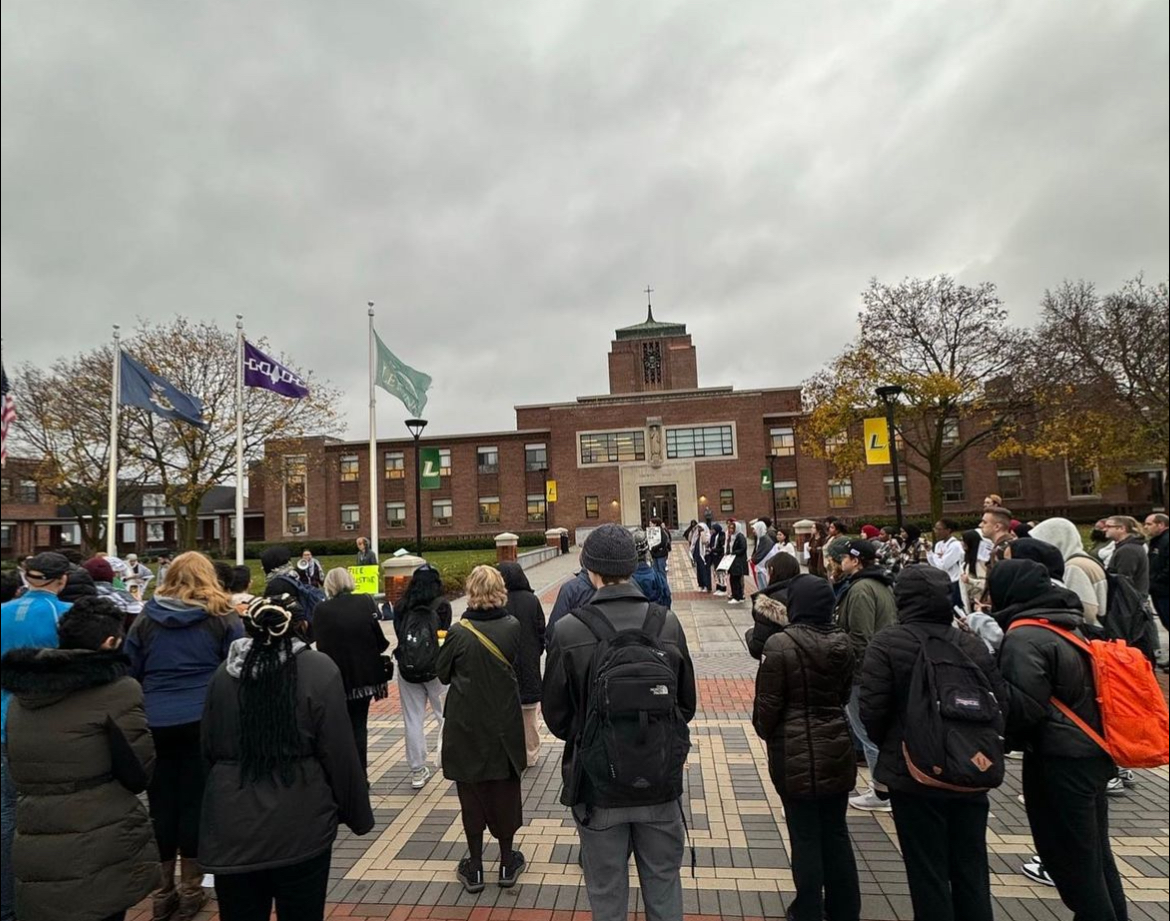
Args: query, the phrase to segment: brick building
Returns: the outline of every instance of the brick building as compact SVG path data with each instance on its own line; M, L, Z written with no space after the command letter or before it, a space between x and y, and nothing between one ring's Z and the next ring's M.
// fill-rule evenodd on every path
M635 526L658 514L676 527L710 510L716 518L749 518L775 511L780 522L835 514L858 522L893 517L893 482L889 467L870 467L843 478L827 462L803 452L797 430L801 414L801 390L797 386L736 390L730 387L699 387L696 349L684 324L656 321L650 311L644 322L616 330L608 358L610 392L566 402L517 406L515 431L424 437L421 445L441 450L441 487L422 494L423 531L431 537L537 531L546 527L586 528L608 521ZM367 533L370 510L367 443L311 438L268 443L264 465L269 483L262 488L266 539L342 539ZM1008 505L1032 517L1058 513L1082 521L1119 508L1142 514L1162 502L1160 469L1135 469L1126 483L1101 489L1092 471L1069 470L1063 463L1040 463L1026 458L999 464L973 449L947 474L944 484L947 514L973 514L987 493L1000 493ZM380 535L410 541L415 528L413 441L407 437L378 441ZM912 472L902 477L906 516L924 516L930 511L927 480ZM545 506L545 479L556 480L558 500ZM774 490L761 489L763 470L767 470ZM964 438L964 423L959 421L952 437Z

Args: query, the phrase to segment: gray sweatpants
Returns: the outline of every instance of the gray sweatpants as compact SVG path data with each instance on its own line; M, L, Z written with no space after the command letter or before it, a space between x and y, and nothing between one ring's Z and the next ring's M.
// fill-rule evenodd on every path
M588 827L577 822L586 885L594 921L625 921L629 913L628 857L631 847L635 858L647 921L681 921L683 914L682 891L680 870L684 853L685 835L679 803L675 801L660 805L617 808L596 808L590 814Z
M424 722L428 699L433 712L440 725L440 745L442 729L444 686L437 678L423 684L407 682L398 674L398 684L401 707L404 721L407 761L411 772L420 770L427 764L427 748Z

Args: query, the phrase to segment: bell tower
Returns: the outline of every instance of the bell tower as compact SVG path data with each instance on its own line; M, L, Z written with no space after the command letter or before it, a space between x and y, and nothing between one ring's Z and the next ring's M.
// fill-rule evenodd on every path
M653 290L647 286L647 316L644 322L616 330L609 355L610 394L698 389L696 351L684 324L659 321L654 318L650 296Z

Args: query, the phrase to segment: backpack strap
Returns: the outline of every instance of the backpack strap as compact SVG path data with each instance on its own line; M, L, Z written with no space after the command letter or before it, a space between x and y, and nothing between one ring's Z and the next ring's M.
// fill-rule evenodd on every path
M473 634L479 641L486 650L490 654L504 664L512 672L512 667L511 663L499 648L497 644L488 637L471 623L465 619L461 619L459 625Z
M616 635L617 631L605 615L596 605L588 604L577 609L572 612L590 631L599 643Z
M653 639L659 639L664 628L668 609L655 603L648 603L647 611L641 629L644 634Z

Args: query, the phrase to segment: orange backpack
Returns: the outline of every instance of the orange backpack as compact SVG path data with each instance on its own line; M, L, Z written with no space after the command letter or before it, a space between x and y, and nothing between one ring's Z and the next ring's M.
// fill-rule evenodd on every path
M1040 627L1054 632L1087 654L1092 664L1096 693L1104 730L1103 737L1060 700L1052 696L1051 703L1108 753L1117 765L1124 768L1156 768L1170 763L1170 712L1149 661L1140 651L1121 640L1085 640L1073 632L1056 626L1044 619L1025 619L1016 620L1009 629L1026 626Z

